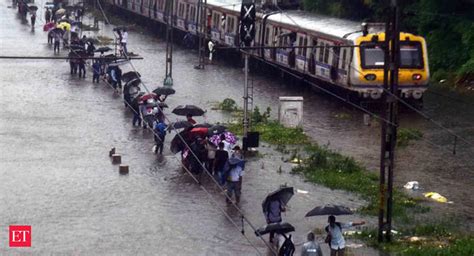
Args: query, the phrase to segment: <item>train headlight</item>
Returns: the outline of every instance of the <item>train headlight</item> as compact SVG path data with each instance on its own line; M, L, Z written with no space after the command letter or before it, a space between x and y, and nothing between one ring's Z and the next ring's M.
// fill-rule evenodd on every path
M413 74L412 77L413 80L420 80L422 77L422 75L420 74Z
M376 79L376 75L374 74L368 74L364 76L365 79L369 81L374 81Z

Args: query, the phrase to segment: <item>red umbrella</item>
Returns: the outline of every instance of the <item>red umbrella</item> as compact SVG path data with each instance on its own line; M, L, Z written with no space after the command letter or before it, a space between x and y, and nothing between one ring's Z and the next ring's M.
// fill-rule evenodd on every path
M204 127L200 127L196 128L192 128L190 131L190 135L193 137L195 137L199 136L203 138L207 136L208 132L208 128Z
M158 99L158 96L154 93L149 93L144 95L139 99L142 101L147 101L147 100L152 98L156 100Z

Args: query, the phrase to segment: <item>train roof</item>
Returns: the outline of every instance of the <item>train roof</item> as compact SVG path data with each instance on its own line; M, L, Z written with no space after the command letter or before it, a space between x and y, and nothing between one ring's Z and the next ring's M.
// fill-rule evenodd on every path
M277 13L269 16L268 20L284 24L293 27L300 28L306 31L312 31L338 38L342 38L347 35L345 39L352 40L361 35L361 32L353 33L361 30L361 22L358 22L320 15L315 14L303 11L285 11L282 13Z

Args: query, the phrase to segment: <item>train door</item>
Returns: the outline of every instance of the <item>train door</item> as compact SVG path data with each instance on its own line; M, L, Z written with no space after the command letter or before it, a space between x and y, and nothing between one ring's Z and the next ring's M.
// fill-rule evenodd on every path
M343 85L347 85L348 83L349 62L350 58L351 48L347 48L343 47L345 48L341 48L341 56L339 64L339 83Z
M212 11L212 15L211 34L211 38L213 41L217 41L220 42L220 26L221 26L220 22L222 14L221 13L216 11Z
M278 48L276 51L276 61L280 64L287 66L294 67L294 49L292 48ZM291 31L290 30L281 28L282 29L278 29L279 33L276 38L278 46L291 47L295 44L296 40L296 33Z
M227 16L226 27L225 39L225 43L230 46L235 46L236 40L235 42L236 35L237 17L232 15L225 15Z
M296 49L295 64L296 69L302 72L305 72L307 64L307 55L308 49L306 48L302 48L307 46L308 46L308 37L306 34L302 33L297 33L297 37L296 44L297 46L302 47Z
M197 17L196 10L197 12L196 5L192 4L190 4L189 7L190 9L188 19L188 31L189 31L193 34L197 34L197 29L198 31L197 24Z
M253 42L253 46L260 46L261 44L261 42L262 24L260 21L256 21L255 24L255 29L256 29L255 33L255 37ZM260 56L260 50L254 50L253 53L255 55Z
M264 43L263 41L264 46L275 46L273 42L273 35L274 29L272 25L267 23L266 28L265 26ZM270 60L274 60L273 55L273 51L274 53L275 49L264 49L264 58Z
M308 40L309 46L312 46L312 48L308 48L307 51L307 70L311 75L315 75L315 67L317 55L318 45L318 41L317 37L313 36L309 37L308 36Z
M332 48L330 52L333 54L331 54L332 60L331 58L330 76L331 80L335 82L339 79L339 66L341 55L341 48L338 46L336 46Z
M330 61L330 51L331 51L330 47L332 44L330 41L322 39L318 39L320 48L318 49L317 60L315 66L316 71L316 75L327 80L330 80L330 66L331 68Z
M180 1L178 1L177 18L177 22L176 24L179 29L184 30L185 30L185 19L186 5L184 2Z
M156 18L160 21L164 22L164 18L165 4L165 0L157 0L157 16Z

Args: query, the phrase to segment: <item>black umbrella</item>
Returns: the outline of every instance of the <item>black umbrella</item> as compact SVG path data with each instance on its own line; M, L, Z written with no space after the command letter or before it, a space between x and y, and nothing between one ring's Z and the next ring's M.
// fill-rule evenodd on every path
M99 42L99 40L95 38L89 37L88 36L85 40L85 42L93 43L94 44L98 44Z
M185 145L183 141L184 139L187 143L191 143L188 141L186 141L188 137L188 133L187 131L183 131L178 134L177 133L171 141L170 150L170 151L175 154L185 149Z
M202 124L198 124L194 125L193 129L194 128L208 128L212 127L212 125L208 123L200 123Z
M63 29L59 28L55 28L51 30L47 33L57 33L64 34L65 31Z
M29 3L28 7L29 11L37 11L38 10L38 6L37 6L33 4L30 5Z
M202 116L205 112L205 111L198 107L194 105L180 105L173 109L172 113L177 114L175 115L185 116L189 114L193 116Z
M271 202L277 200L281 201L282 204L286 206L289 201L294 194L294 190L293 187L281 187L281 188L267 195L265 199L262 203L262 209L264 213L267 212L268 207Z
M320 215L349 215L354 213L347 207L338 205L327 204L327 205L322 206L318 206L313 209L306 214L305 217L315 216Z
M133 79L142 77L141 76L138 72L132 71L128 71L130 72L127 72L123 74L122 73L121 80L126 83L132 80Z
M130 79L127 83L126 81L125 87L132 86L139 86L141 82L141 79L139 78L135 78L131 80Z
M193 126L193 124L185 120L181 121L174 122L168 125L169 129L168 127L169 130L174 129L179 129L188 128Z
M260 236L271 232L274 232L278 234L284 234L286 233L295 231L295 228L290 224L286 222L281 222L283 223L272 223L260 228L255 231L256 236Z
M159 95L170 95L175 93L175 90L173 88L167 87L159 87L152 91L155 93Z
M168 108L169 107L166 103L162 102L158 102L158 106L161 108Z
M101 47L95 50L95 52L106 52L112 50L110 47L106 46L107 47Z
M226 131L227 127L220 125L214 125L208 128L208 132L209 136L216 135L216 134L220 134Z

